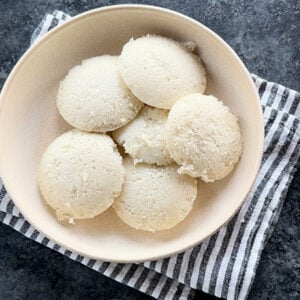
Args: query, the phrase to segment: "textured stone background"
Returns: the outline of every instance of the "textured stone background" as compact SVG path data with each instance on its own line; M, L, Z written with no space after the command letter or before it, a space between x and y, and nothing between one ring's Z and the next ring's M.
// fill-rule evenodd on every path
M133 3L140 3L157 5L173 9L186 14L200 21L215 31L231 45L242 59L250 71L269 80L278 82L300 91L300 2L295 0L265 0L261 1L233 0L219 0L199 1L195 0L177 1L165 0L163 1L129 1ZM117 283L34 242L25 238L4 225L0 224L0 299L122 299L151 299L134 290ZM300 173L299 168L290 188L280 218L272 236L263 252L262 257L249 299L299 299L300 295L300 232L299 228L300 220L299 200L300 196ZM62 0L0 0L0 88L14 65L29 45L31 33L45 13L60 9L72 15L95 7L128 2L126 1L106 1L88 0L84 1ZM199 292L196 299L215 299Z

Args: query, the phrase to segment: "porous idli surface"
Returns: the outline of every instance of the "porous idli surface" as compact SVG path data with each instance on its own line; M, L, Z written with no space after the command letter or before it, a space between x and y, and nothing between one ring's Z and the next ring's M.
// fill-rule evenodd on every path
M113 132L113 138L118 144L124 147L126 153L127 153L134 159L134 163L145 163L161 165L168 165L175 161L170 156L170 154L166 146L166 124L168 116L168 111L147 106L144 106L137 117L131 122L125 126Z
M72 68L64 79L60 84L57 99L57 106L59 111L62 116L68 123L77 128L85 131L96 132L105 132L114 130L126 124L135 117L143 105L131 92L125 84L119 74L117 63L118 59L117 56L105 55L84 60L81 64Z
M216 98L212 96L207 96L199 94L193 94L182 98L174 105L170 111L167 122L167 146L173 159L181 166L177 171L181 174L187 174L194 177L199 177L206 182L212 182L223 178L231 172L241 156L242 150L242 136L237 117L230 112L229 108Z
M197 181L192 177L185 175L181 175L177 173L177 167L175 164L167 166L161 167L155 165L145 164L139 164L135 166L131 158L124 158L124 164L126 171L126 176L123 189L120 195L114 202L113 207L118 216L127 224L135 229L154 232L171 228L182 221L189 213L192 209L194 201L197 195Z
M81 219L92 218L101 213L111 206L115 197L117 197L120 193L124 182L125 170L122 164L122 158L118 152L112 139L108 136L103 134L87 133L74 129L63 134L54 140L48 147L43 155L40 163L38 176L40 189L42 195L48 205L54 209L59 220L69 220L70 223L75 219Z
M159 108L170 109L177 100L186 95L193 93L204 93L206 86L206 73L203 65L199 57L195 55L183 45L171 39L165 37L154 35L149 35L136 39L132 39L124 45L119 60L119 66L122 77L127 85L136 97L146 104Z

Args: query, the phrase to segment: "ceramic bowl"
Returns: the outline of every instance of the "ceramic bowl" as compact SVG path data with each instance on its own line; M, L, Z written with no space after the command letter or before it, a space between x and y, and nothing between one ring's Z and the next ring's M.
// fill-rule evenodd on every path
M200 242L212 234L232 217L242 204L256 177L262 156L263 142L263 119L258 95L249 73L235 52L215 33L195 20L173 11L161 8L141 5L119 5L96 9L79 15L45 35L41 40L30 47L14 68L6 82L1 95L0 134L0 156L1 176L14 202L25 218L38 230L50 239L75 252L89 257L106 261L123 262L134 262L157 259L180 252ZM153 234L132 229L120 220L111 209L93 219L77 221L75 225L64 225L58 222L53 211L46 205L39 192L37 181L37 170L42 155L48 144L69 127L60 116L55 105L58 86L70 68L80 63L83 59L104 54L118 55L126 42L132 37L138 37L148 33L159 34L173 38L179 41L194 41L197 45L208 74L208 87L206 93L219 97L239 117L244 143L244 150L240 161L232 173L223 180L210 184L198 182L199 192L193 210L184 221L170 230Z

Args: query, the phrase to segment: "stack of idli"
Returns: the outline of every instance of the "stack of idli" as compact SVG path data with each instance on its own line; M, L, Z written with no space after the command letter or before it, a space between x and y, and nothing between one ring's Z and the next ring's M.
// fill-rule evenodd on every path
M242 137L237 117L216 97L204 95L207 80L204 65L199 57L193 52L194 48L165 37L154 35L148 35L135 39L130 39L123 47L120 56L104 55L87 59L79 65L72 68L60 84L57 97L57 109L66 122L76 128L61 135L50 144L42 157L39 169L39 184L41 192L47 204L55 210L58 219L73 222L77 219L93 218L112 206L118 217L125 223L135 229L155 232L172 228L183 220L190 212L197 197L197 178L209 183L221 179L228 175L237 163L242 153Z

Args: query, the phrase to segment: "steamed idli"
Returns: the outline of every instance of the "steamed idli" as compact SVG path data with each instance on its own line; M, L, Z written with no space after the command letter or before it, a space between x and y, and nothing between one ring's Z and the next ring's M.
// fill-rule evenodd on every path
M167 146L173 159L181 166L178 170L179 173L201 178L204 182L212 182L223 178L230 173L238 161L242 152L242 138L238 120L223 103L213 96L207 96L199 94L193 94L182 98L173 106L169 114L167 125Z
M185 46L171 39L160 36L148 35L135 40L132 39L124 45L119 60L119 64L120 72L124 81L136 97L146 104L159 108L170 109L175 102L180 98L191 93L204 93L206 86L206 73L203 65L199 57L190 52Z
M72 68L60 85L57 97L57 106L60 113L65 120L73 126L82 130L94 132L105 132L114 130L126 124L135 117L143 105L130 91L124 83L119 74L117 64L117 56L102 55L104 56L95 57L85 60L79 65Z
M49 145L44 154L40 163L38 180L41 192L47 204L55 210L59 220L67 219L70 223L75 219L79 219L92 218L101 213L111 206L115 197L120 194L124 181L125 171L122 165L122 158L118 152L114 143L110 137L102 134L89 133L85 133L78 130L72 130L63 134L56 139Z
M145 106L141 110L139 115L131 122L125 126L113 132L113 137L117 143L124 147L126 153L127 153L134 159L134 163L145 163L161 165L168 165L175 161L173 161L166 146L166 123L169 111Z
M126 223L130 226L136 229L155 232L156 231L170 229L184 219L192 209L194 201L197 195L197 180L187 175L181 175L177 173L177 167L175 164L163 167L159 167L155 165L143 164L134 165L131 159L127 157L123 160L126 171L126 176L124 186L120 196L114 202L113 207L118 216Z

